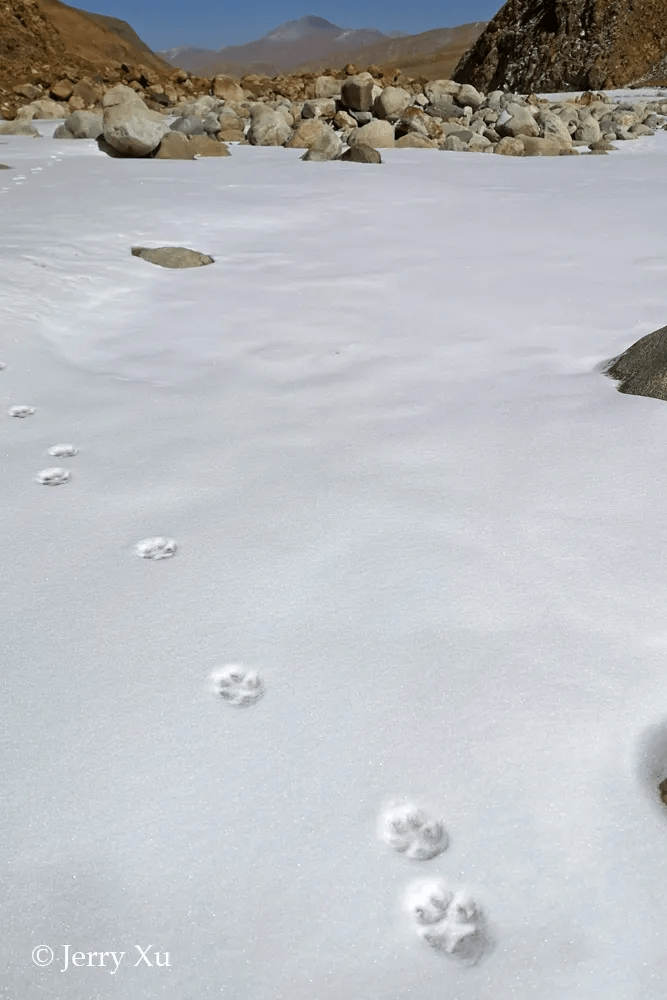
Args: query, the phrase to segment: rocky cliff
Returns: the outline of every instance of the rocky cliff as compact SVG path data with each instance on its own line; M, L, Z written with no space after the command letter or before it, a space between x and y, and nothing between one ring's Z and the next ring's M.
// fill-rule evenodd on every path
M456 67L452 76L457 82L472 84L485 91L504 88L521 93L616 88L644 82L662 83L667 75L667 0L508 0Z

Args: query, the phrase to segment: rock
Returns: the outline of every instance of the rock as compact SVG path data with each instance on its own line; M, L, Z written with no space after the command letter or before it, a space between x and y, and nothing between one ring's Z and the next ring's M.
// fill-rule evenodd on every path
M333 98L340 97L342 82L331 76L318 76L315 81L315 98Z
M131 88L122 84L118 84L107 91L102 98L102 105L103 109L108 109L128 104L145 106L143 101L139 95Z
M230 129L220 130L216 135L217 140L226 143L231 142L245 143L245 136L243 130Z
M599 124L591 115L582 120L573 135L574 139L581 141L587 144L600 140L602 135Z
M428 81L424 86L424 94L433 105L444 99L452 103L452 94L457 93L460 89L460 85L452 80L446 79L437 79L439 80Z
M54 100L63 101L67 101L72 96L74 89L73 84L67 79L62 79L53 86L51 88L49 93Z
M571 148L572 144L572 139L568 128L563 119L556 114L550 111L543 111L538 114L537 121L544 137L553 138L559 140L563 148Z
M312 119L320 117L327 119L333 119L336 113L336 101L330 98L316 98L304 102L301 111L301 117L304 119Z
M460 85L458 92L453 94L455 100L461 107L470 106L475 112L484 102L484 98L475 87L466 83Z
M0 125L0 135L7 135L24 136L39 137L40 133L31 123L31 121L14 120Z
M73 134L69 130L65 124L62 124L56 128L53 133L53 138L58 139L73 140L74 138Z
M17 119L28 120L52 120L65 117L64 112L63 105L57 102L47 99L42 99L34 101L20 109L17 114Z
M373 121L373 114L369 111L365 112L352 110L349 113L356 125L362 126L368 124Z
M608 151L598 148L590 150L589 156L590 155L608 155Z
M172 122L169 128L173 131L182 132L185 136L204 135L204 125L202 120L194 116L181 116ZM219 128L219 123L216 118L216 124Z
M533 115L527 108L515 103L510 103L498 119L495 127L497 132L502 136L508 136L514 138L520 135L539 137L540 129Z
M103 134L103 121L101 116L89 111L77 111L69 115L62 127L67 129L73 138L80 139L96 139Z
M340 158L342 161L364 163L382 163L381 155L378 150L364 143L359 143L356 145L352 146L345 151Z
M286 144L286 148L296 148L309 149L316 140L326 132L330 132L331 128L320 118L309 118L301 121Z
M524 146L523 139L519 137L512 138L508 136L500 139L492 151L496 154L508 156L524 156Z
M155 156L156 159L183 159L190 160L194 159L195 151L190 145L188 138L183 132L170 130L164 136L161 141Z
M42 88L30 83L26 83L14 87L13 92L29 100L39 99L43 94Z
M556 137L537 137L522 135L521 138L524 148L523 156L559 156L563 148L561 140Z
M468 150L469 152L492 153L492 143L481 134L474 134L467 145Z
M291 137L292 131L282 115L260 105L258 110L253 108L252 122L246 136L249 143L253 145L272 146L283 146Z
M460 83L469 83L484 90L504 87L517 93L608 90L634 83L665 78L665 50L661 26L666 12L664 1L635 3L611 2L607 0L507 0L456 66L451 76Z
M373 78L368 74L350 75L343 83L341 89L341 102L347 110L356 111L370 111L372 103Z
M333 120L335 125L340 128L355 128L357 124L356 120L351 115L344 111L340 110L335 115Z
M459 152L467 151L467 144L455 135L448 135L445 140L441 148L447 151L461 151Z
M212 85L212 96L219 99L234 101L243 101L244 98L243 89L232 77L222 74L218 74L213 78Z
M413 131L405 134L395 141L395 148L418 148L437 149L438 145L437 141L417 132Z
M343 144L340 137L330 126L322 125L322 132L313 142L300 159L306 161L323 162L340 158Z
M139 257L151 263L170 268L180 268L204 266L213 263L213 258L198 251L182 247L170 247L148 248L138 246L130 248L132 255Z
M84 78L74 85L72 96L74 98L79 98L83 101L86 108L92 107L102 100L103 92L101 87Z
M425 113L430 116L439 118L446 122L455 119L463 119L465 116L463 110L448 100L444 99L435 102L430 106L425 108Z
M373 112L376 117L380 119L385 119L390 115L401 115L409 106L412 102L412 95L404 89L399 87L387 86L376 98L373 105Z
M594 142L589 145L589 149L594 152L594 151L599 150L610 152L616 150L616 148L611 142L605 141L601 139Z
M394 127L388 122L379 120L375 120L370 123L361 127L352 130L348 138L348 142L350 146L360 143L368 145L374 148L393 148L395 144L394 131Z
M667 326L641 338L623 353L610 361L603 370L604 374L620 382L617 387L619 392L667 400Z
M208 135L198 135L189 137L188 144L194 155L199 157L222 156L230 156L231 154L227 146L223 143Z
M0 170L13 169L15 168L11 167L10 166L3 163L0 163Z
M104 113L103 126L103 137L106 143L123 156L135 157L148 156L158 147L164 135L170 130L166 122L157 122L150 119L137 104L127 104L107 106Z

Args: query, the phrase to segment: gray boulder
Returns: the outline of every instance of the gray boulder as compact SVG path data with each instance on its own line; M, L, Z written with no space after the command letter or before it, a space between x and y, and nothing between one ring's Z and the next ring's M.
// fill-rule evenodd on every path
M458 151L460 152L467 151L467 144L455 135L448 135L441 148L446 151Z
M524 156L524 145L521 137L511 137L507 136L502 138L495 146L493 150L494 154L509 156Z
M533 115L527 108L515 103L509 103L504 112L498 119L495 126L497 132L502 136L508 136L514 138L519 135L539 137L540 129Z
M170 130L180 132L187 136L196 135L202 135L205 131L202 119L194 116L181 116L171 123ZM218 119L215 119L216 133L219 129Z
M597 141L601 139L602 135L598 121L590 115L580 122L573 135L573 139L589 144Z
M667 400L667 326L643 337L624 352L607 364L603 370L604 374L620 382L617 388L619 392Z
M526 157L535 156L560 156L564 148L561 140L557 137L537 137L525 135L520 136L524 149L523 155Z
M322 117L328 119L333 119L336 113L336 102L331 98L315 98L317 99L306 100L303 104L301 111L301 117L304 119L310 119Z
M412 104L412 95L406 90L402 88L393 86L388 86L382 90L375 100L373 106L373 112L376 117L380 119L385 119L392 115L400 115Z
M194 150L190 145L188 138L185 134L179 131L169 131L164 136L156 153L155 159L180 159L193 160L195 154Z
M148 248L137 246L131 248L131 254L157 265L169 268L175 268L198 267L213 263L213 258L198 251L182 247L170 247Z
M103 120L101 116L89 111L76 111L67 118L64 123L54 131L54 138L92 139L96 139L103 134Z
M334 98L340 96L342 83L341 81L331 76L318 76L315 81L315 98Z
M253 145L270 146L282 146L291 138L292 130L282 114L259 105L252 108L252 120L246 136L248 142Z
M345 151L340 158L342 161L364 163L382 163L381 155L378 150L364 143L360 143L352 146Z
M104 111L103 137L106 143L122 156L135 157L147 156L156 150L165 134L170 130L165 121L159 122L150 119L144 112L148 110L142 105L143 109L137 105L128 103L109 107Z
M306 161L324 162L340 158L343 145L340 137L333 129L328 126L323 126L321 133L312 143L300 159Z

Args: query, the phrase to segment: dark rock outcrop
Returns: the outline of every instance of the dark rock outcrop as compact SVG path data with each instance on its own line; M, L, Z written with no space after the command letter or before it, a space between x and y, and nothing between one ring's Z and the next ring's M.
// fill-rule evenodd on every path
M661 82L667 75L667 0L512 0L508 0L454 69L453 79L462 83L469 83L486 91L503 88L520 93L617 88L636 83Z

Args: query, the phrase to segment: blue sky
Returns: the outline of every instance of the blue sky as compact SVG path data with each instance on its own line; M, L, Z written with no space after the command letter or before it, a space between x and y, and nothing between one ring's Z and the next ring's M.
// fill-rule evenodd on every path
M242 44L257 39L285 21L294 20L309 14L322 17L346 28L374 27L383 32L400 31L413 34L431 29L490 19L502 5L502 1L476 0L425 0L417 9L401 0L364 0L360 3L346 0L333 4L328 0L309 0L304 4L289 2L282 4L260 0L246 8L213 0L186 1L182 0L88 0L69 4L88 11L113 16L128 21L141 38L155 51L186 44L216 49L227 45Z

